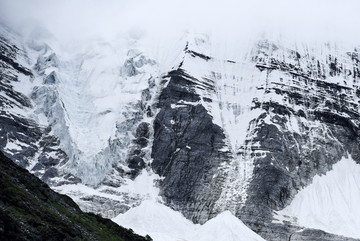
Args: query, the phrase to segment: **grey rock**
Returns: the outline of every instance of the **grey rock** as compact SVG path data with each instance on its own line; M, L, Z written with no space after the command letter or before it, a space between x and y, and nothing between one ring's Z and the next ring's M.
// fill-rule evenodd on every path
M55 53L51 53L49 56L45 57L41 55L37 60L37 62L34 67L36 71L40 74L44 74L46 69L50 67L58 67L59 65L59 59L58 59L56 54Z
M54 70L53 72L52 72L47 76L45 78L43 83L46 84L54 84L58 83L58 78Z
M167 204L176 210L180 211L188 218L196 222L204 222L213 216L212 208L220 193L219 187L222 183L222 178L213 178L213 174L218 170L219 166L230 159L230 154L221 150L225 145L224 141L225 137L221 128L212 122L212 118L203 106L196 103L172 109L171 104L175 104L180 100L195 102L199 100L199 96L195 93L194 86L191 82L187 80L188 76L180 69L170 73L170 81L165 89L161 93L158 106L160 110L155 119L154 124L154 141L152 149L152 155L153 159L152 166L155 172L164 178L160 184L161 194L165 199Z
M298 232L294 233L289 237L289 241L306 241L310 240L317 241L355 241L360 239L355 239L342 236L338 235L330 234L320 230L309 229L305 229L305 230Z
M134 76L138 74L139 74L139 72L136 68L133 58L129 58L131 59L126 60L122 68L121 67L121 71L122 75L132 77L130 76Z
M53 178L58 176L58 172L56 168L52 167L48 169L47 169L43 176L42 175L42 179L45 183L46 181L47 183L48 179Z
M252 177L247 186L245 204L240 200L234 202L236 215L248 226L267 240L353 240L318 230L304 230L295 224L285 222L281 224L273 223L273 213L289 205L299 190L310 184L314 176L324 174L332 169L333 165L349 154L356 162L360 164L359 121L358 103L354 103L355 95L360 96L359 92L345 85L326 81L329 76L342 76L346 74L335 58L331 57L329 63L321 63L314 58L307 60L314 63L311 67L300 65L301 58L310 58L287 48L283 55L274 53L282 51L282 47L269 41L262 41L253 51L252 60L259 71L266 71L269 75L274 71L278 71L288 76L289 80L273 80L267 84L263 94L275 94L285 101L267 101L259 102L258 98L253 99L253 109L260 109L263 113L250 122L249 137L237 153L242 158L252 160L254 166ZM152 152L152 169L163 178L160 184L161 194L169 206L180 211L188 218L195 222L202 223L217 214L214 203L218 198L223 186L224 175L217 176L221 164L226 164L233 158L230 153L221 153L222 147L226 146L224 132L220 127L214 124L206 109L197 102L201 99L207 98L207 103L212 101L205 96L198 96L196 89L201 85L202 90L215 91L213 87L187 74L181 67L164 77L171 79L161 93L158 102L159 111L154 122L154 140ZM300 132L288 128L291 118L298 120ZM192 57L210 61L211 57L187 50ZM354 60L353 81L358 81L359 62ZM280 60L274 56L284 56L296 62ZM260 144L254 147L252 143Z
M30 163L33 163L32 171L40 178L42 178L50 184L50 179L58 175L55 167L67 161L67 156L59 147L60 144L59 139L50 134L51 128L40 127L38 123L33 119L25 117L13 109L19 109L25 112L31 111L35 108L31 99L27 96L14 90L14 85L21 80L32 82L34 74L28 69L20 64L20 59L26 59L28 58L22 46L11 38L12 34L9 31L7 36L0 36L0 45L1 55L6 56L0 59L0 91L2 94L0 98L0 148L3 153L17 164L26 168L31 168ZM36 65L39 71L43 69L44 65L56 66L58 62L56 55L49 55L43 62L43 66L40 59ZM35 99L46 94L48 88L35 88L30 98ZM49 80L49 84L57 77L53 71L45 80ZM54 98L47 98L44 103L52 104ZM16 148L7 147L11 143L16 144Z

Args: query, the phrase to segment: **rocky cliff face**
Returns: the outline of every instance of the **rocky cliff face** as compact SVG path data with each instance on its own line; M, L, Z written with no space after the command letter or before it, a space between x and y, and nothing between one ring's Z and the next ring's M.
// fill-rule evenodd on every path
M168 86L162 90L159 102L160 111L154 123L153 168L159 175L164 176L161 185L162 194L169 205L178 210L193 221L202 223L215 214L220 209L233 209L238 217L268 240L282 240L313 239L318 236L318 232L314 230L299 232L299 228L290 223L274 224L274 211L281 210L289 204L299 190L311 183L314 176L323 174L332 169L332 165L348 154L359 164L358 77L359 65L356 51L342 52L333 46L325 45L321 56L305 48L297 51L265 40L257 43L250 52L248 59L252 71L237 72L238 76L232 76L235 80L220 87L218 83L229 77L222 77L221 73L202 72L197 78L180 68L176 71L170 72ZM233 94L238 100L237 104L247 101L239 90L240 80L252 82L256 92L249 106L249 113L256 113L250 121L241 123L247 126L246 138L240 147L236 147L230 152L226 140L231 134L224 119L218 126L215 117L220 113L206 107L209 102L217 102L221 111L224 104L235 113L240 107L235 103L223 102L221 89L233 83ZM191 55L186 61L195 62L194 57L210 65L220 61L199 53L187 51ZM345 240L345 238L323 234L320 240ZM205 91L216 93L209 100L200 94ZM253 168L249 174L243 174L247 162ZM224 194L237 189L234 196L224 199ZM244 184L238 185L241 179L245 179ZM229 60L226 65L237 64ZM239 116L244 115L244 110Z
M253 155L258 156L258 150L265 151L264 155L254 158L254 169L253 176L248 189L248 197L245 204L238 212L239 217L244 220L254 228L258 228L260 232L266 232L263 236L269 239L276 235L269 230L263 231L257 225L261 222L271 222L273 210L280 210L288 205L299 190L311 183L312 179L315 175L323 174L332 169L332 165L345 156L350 155L355 162L359 163L359 139L358 134L359 128L358 113L358 74L359 68L356 49L349 52L343 52L334 46L325 46L325 54L318 56L313 52L304 50L300 53L280 46L271 45L267 42L262 42L259 46L258 54L264 54L263 57L254 56L256 66L261 71L266 71L267 77L263 96L272 95L276 97L265 101L253 100L256 108L264 110L263 114L252 121L255 126L251 140L259 144ZM280 239L289 238L278 233ZM280 56L288 56L289 60L278 57ZM272 233L269 237L267 233ZM337 59L341 59L341 63Z
M256 41L230 59L215 51L210 39L202 35L189 36L180 50L171 49L177 56L172 69L162 73L157 56L148 56L140 45L120 43L125 51L98 40L71 55L55 51L41 39L25 44L19 41L19 37L2 28L0 68L1 72L1 149L13 160L47 182L58 191L71 195L82 209L95 212L111 218L150 198L162 198L165 203L196 223L202 223L228 209L267 240L348 240L342 237L311 229L302 229L296 221L278 221L277 212L288 206L301 189L309 185L315 176L326 173L346 155L359 164L359 88L360 68L358 48L342 48L334 44L299 44L276 40L272 41L265 39Z
M1 91L1 122L0 131L1 135L0 140L1 149L20 166L28 168L45 181L50 181L49 179L59 175L57 167L64 164L68 159L66 154L60 148L60 139L51 133L51 127L42 125L38 117L33 112L36 107L30 97L44 95L44 89L36 89L32 90L35 74L29 67L29 59L18 38L20 37L8 30L6 31L2 25L1 32L0 46L1 52L1 61L0 65L1 79L0 85ZM53 104L48 96L43 96L45 104Z
M102 42L91 43L89 48L81 49L69 58L66 52L56 51L49 44L57 46L52 37L40 30L33 33L30 39L26 39L1 25L1 98L2 110L0 131L1 135L1 148L7 156L30 171L53 187L71 185L75 188L78 183L104 188L100 194L77 193L77 201L83 209L112 217L119 212L123 212L140 203L148 193L142 194L118 190L119 186L124 186L141 174L143 169L147 169L146 173L151 171L149 167L153 130L151 123L154 113L153 104L159 79L155 61L143 55L141 51L129 47L124 53L114 53L112 48ZM123 61L116 61L120 55Z
M220 196L223 179L222 167L231 157L231 153L226 149L225 136L221 128L212 122L212 117L207 111L204 106L200 104L201 97L196 92L195 88L203 88L204 85L198 80L190 76L180 68L169 73L167 86L163 89L159 98L158 108L162 109L157 115L154 122L154 142L152 152L153 159L152 166L155 172L164 178L161 182L160 186L162 195L170 205L180 210L188 217L194 220L208 220L213 209L214 204L213 200ZM211 88L211 85L205 86L205 88Z

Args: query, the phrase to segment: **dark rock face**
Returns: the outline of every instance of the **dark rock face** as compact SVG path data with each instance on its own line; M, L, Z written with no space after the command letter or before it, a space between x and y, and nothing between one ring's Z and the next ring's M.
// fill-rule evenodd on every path
M258 136L262 148L270 152L264 157L255 159L255 167L252 179L248 189L248 197L244 206L237 214L244 222L268 240L284 240L289 238L291 230L286 228L287 234L280 234L285 230L277 230L271 223L273 210L280 210L289 205L292 199L301 188L311 183L312 178L317 174L323 174L330 170L333 164L340 160L346 153L350 153L353 158L358 161L359 146L354 143L352 130L347 127L341 126L331 125L327 127L331 135L324 137L320 132L312 141L312 146L308 135L299 136L277 130L272 132L275 126L264 124L259 126L259 131ZM301 146L301 150L294 150L289 146ZM333 238L331 239L323 239L319 238L318 240L346 240ZM261 134L264 130L267 134L267 137L262 137ZM262 226L264 222L268 223L269 227ZM318 235L315 231L311 240ZM311 238L311 230L306 234Z
M0 239L5 241L26 240L114 240L139 241L147 239L135 234L130 230L121 227L109 220L90 213L83 213L75 203L68 197L57 193L53 191L44 183L24 169L16 165L9 159L0 152L0 235Z
M346 70L337 68L336 59L329 64L328 71L323 68L306 70L298 66L291 66L274 58L270 57L266 60L262 59L261 71L267 70L270 75L273 70L279 71L289 78L286 85L275 80L268 85L265 94L274 93L284 98L283 103L272 101L255 103L255 108L261 108L266 112L251 123L256 126L253 132L252 141L260 144L258 149L268 152L264 156L255 158L253 176L248 189L248 198L243 208L238 211L237 215L248 225L269 240L347 240L347 239L326 234L318 236L319 231L309 230L291 235L293 229L285 226L280 229L271 223L273 211L281 210L288 205L299 190L311 183L313 177L317 174L323 174L332 169L332 165L341 160L342 156L350 155L356 162L360 164L359 121L358 103L354 101L357 89L325 81L330 76L345 74ZM292 117L298 120L300 132L296 132L288 127ZM359 69L358 64L355 60L353 69ZM351 81L358 82L358 77L354 76ZM270 122L264 119L269 118Z
M2 115L0 119L1 129L2 134L0 140L0 145L3 150L9 141L13 141L17 140L23 143L30 143L38 141L41 137L41 131L35 123L30 122L26 119L15 115L12 115L6 112L2 111ZM35 145L30 145L25 148L11 152L7 152L8 156L15 160L19 160L16 162L21 166L26 167L29 163L29 159L35 155L37 148ZM24 158L25 159L17 159L23 156L29 157L28 159Z
M213 176L217 171L221 164L226 163L230 156L230 154L221 150L225 145L224 141L225 137L221 128L213 123L212 118L203 106L197 102L200 98L195 92L196 84L196 80L188 75L183 70L179 69L169 73L170 80L167 86L163 91L159 98L159 105L160 111L155 119L154 126L154 142L152 152L153 161L152 166L156 173L165 178L160 184L163 196L171 207L182 212L187 217L195 221L202 221L212 217L211 213L214 202L220 194L218 191L222 181L221 177L215 178ZM192 81L188 81L189 77Z
M53 72L52 72L45 78L43 83L46 84L54 84L58 82L58 79L56 74L54 70Z
M318 241L334 241L341 240L352 241L359 240L357 239L349 238L341 236L330 234L327 233L320 230L306 229L302 230L304 231L294 233L290 235L289 240L292 241L305 241L309 240Z
M31 76L33 75L30 70L16 62L15 60L18 53L23 51L16 46L12 44L5 38L1 36L0 37L0 54L1 66L3 67L8 66L6 67L14 69L17 71L22 74L27 76Z
M254 168L246 188L246 202L234 201L236 216L267 240L353 240L347 238L311 229L302 230L297 225L289 223L273 223L275 211L281 210L289 205L299 190L310 184L315 175L324 174L343 157L349 155L360 164L359 114L356 100L360 97L357 85L348 84L358 82L359 61L357 61L357 52L346 54L352 58L345 64L340 64L335 56L329 56L323 61L299 52L282 48L264 40L258 44L252 54L251 60L259 72L266 72L264 83L256 88L263 92L264 99L253 98L252 110L259 110L259 115L249 123L248 136L243 146L235 154L252 160ZM202 223L216 214L217 210L214 204L219 198L227 173L221 173L221 164L228 165L234 155L220 150L226 145L224 130L214 124L208 110L201 105L201 100L211 103L211 99L198 94L198 89L216 92L213 81L203 82L191 76L183 68L183 62L179 69L171 72L164 78L170 78L166 87L162 90L158 103L159 111L154 122L154 140L152 152L152 167L163 179L160 184L161 194L169 205L194 221ZM195 58L200 58L207 62L213 58L186 49L186 53ZM333 77L344 78L344 83L336 83L327 79ZM289 63L280 57L287 56ZM274 100L269 96L277 96Z
M34 121L27 119L22 116L9 112L10 109L15 108L27 108L31 107L31 101L24 95L14 89L13 84L19 82L18 76L26 74L30 71L14 61L18 55L23 53L19 48L9 42L4 38L0 38L0 45L1 55L6 56L0 59L0 90L2 94L0 98L1 102L0 103L1 108L0 115L0 146L3 151L8 142L13 142L16 140L22 143L30 143L35 143L40 140L42 134L40 129ZM25 158L19 158L23 156L33 157L37 151L37 147L33 144L19 150L19 149L7 152L7 155L12 157L20 165L24 167L29 164L29 159Z
M26 59L26 53L21 48L11 41L6 38L8 36L2 36L0 39L0 49L2 58L0 58L0 149L9 157L22 167L28 167L37 155L37 163L33 166L35 175L50 183L49 178L56 176L57 171L55 166L59 164L64 164L68 159L65 153L59 147L60 144L59 139L51 135L51 128L40 127L36 121L23 114L34 107L30 98L16 90L15 86L20 84L20 79L25 79L30 82L34 79L31 70L19 63L19 59ZM43 81L47 84L52 84L56 82L56 74L52 73ZM49 56L48 60L43 60L48 64L56 64L56 56ZM9 37L13 34L9 32ZM36 89L33 94L36 95ZM22 110L20 112L14 109Z
M126 164L130 171L125 172L131 179L135 179L139 175L142 170L148 166L145 161L150 158L149 148L151 144L150 139L153 133L152 127L149 123L144 121L144 118L152 116L152 108L149 103L152 97L149 90L155 86L151 86L151 78L149 81L149 88L143 90L141 95L141 99L136 105L137 112L129 113L129 119L122 123L119 123L117 127L119 131L129 130L129 131L133 132L135 138L133 138L127 147L126 147L129 151L126 157ZM125 173L124 169L120 173ZM135 130L134 132L134 126L137 126Z

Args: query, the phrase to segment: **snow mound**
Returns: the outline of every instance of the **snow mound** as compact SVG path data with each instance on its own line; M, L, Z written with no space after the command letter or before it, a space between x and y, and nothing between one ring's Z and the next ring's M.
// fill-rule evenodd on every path
M207 222L198 229L195 236L192 240L201 241L219 240L230 241L255 241L264 240L257 234L248 228L242 221L237 218L229 211L225 211Z
M194 224L179 213L164 205L153 201L145 201L139 206L134 208L123 214L121 214L114 218L113 221L125 227L133 229L136 232L142 235L150 235L154 241L262 241L262 238L247 227L237 218L228 211L223 212L203 225Z
M360 165L355 163L351 158L344 158L334 165L332 170L321 176L315 176L312 184L300 191L295 197L291 204L286 208L278 212L275 218L281 221L286 220L305 227L319 229L323 230L327 232L354 238L360 238L360 174Z

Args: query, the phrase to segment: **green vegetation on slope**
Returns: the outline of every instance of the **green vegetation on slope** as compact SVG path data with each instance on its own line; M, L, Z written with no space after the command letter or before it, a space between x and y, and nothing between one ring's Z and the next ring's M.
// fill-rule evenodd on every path
M13 241L20 240L104 240L131 241L143 241L152 239L142 237L133 233L133 231L119 226L110 220L102 218L94 214L88 213L83 213L75 203L67 196L59 194L50 189L47 185L24 169L18 166L0 152L0 240L9 240Z

